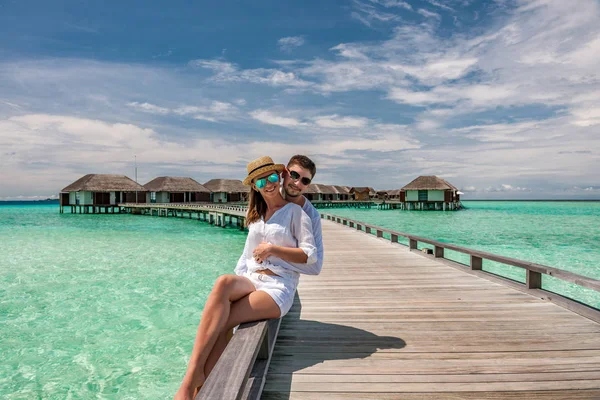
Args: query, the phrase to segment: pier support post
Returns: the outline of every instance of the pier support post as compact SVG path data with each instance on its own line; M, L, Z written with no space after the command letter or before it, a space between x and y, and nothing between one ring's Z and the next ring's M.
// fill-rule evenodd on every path
M527 270L526 275L526 284L528 289L540 289L542 286L542 274L538 272Z
M471 255L470 258L470 264L471 270L482 270L482 258Z

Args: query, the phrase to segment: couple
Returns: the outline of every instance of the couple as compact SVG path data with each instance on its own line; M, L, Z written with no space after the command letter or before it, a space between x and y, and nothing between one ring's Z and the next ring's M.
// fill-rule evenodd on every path
M323 260L323 252L320 215L308 200L302 195L307 189L316 172L315 164L306 156L296 155L290 159L287 166L275 164L270 157L261 157L247 164L248 175L243 183L251 188L246 220L249 231L243 253L237 264L234 275L223 275L218 278L207 300L198 329L187 371L180 387L175 396L176 400L192 400L227 345L231 329L240 324L246 322L283 317L291 309L300 273L315 275L320 273Z

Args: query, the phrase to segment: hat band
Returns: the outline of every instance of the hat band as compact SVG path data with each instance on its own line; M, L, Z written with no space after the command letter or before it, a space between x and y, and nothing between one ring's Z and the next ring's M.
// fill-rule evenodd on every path
M271 166L275 164L273 163L267 163L269 164L264 164L256 168L248 173L248 175L250 175L256 171L262 168L267 166Z

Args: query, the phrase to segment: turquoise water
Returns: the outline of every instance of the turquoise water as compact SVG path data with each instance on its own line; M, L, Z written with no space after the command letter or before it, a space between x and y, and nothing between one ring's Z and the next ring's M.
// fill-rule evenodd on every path
M58 205L1 205L0 213L0 399L168 399L174 394L184 373L202 308L215 278L231 271L243 249L245 234L233 228L217 228L196 220L128 215L84 215L58 214ZM600 279L600 203L464 202L468 209L460 212L423 212L335 209L326 211L412 234L561 268ZM572 285L543 281L567 294L600 308L600 296ZM484 268L521 281L525 277L519 270L487 263ZM446 253L459 262L468 262L462 255Z
M59 214L57 205L44 206L0 206L0 399L166 399L174 394L184 374L202 308L216 276L232 271L243 249L245 234L233 228L217 228L196 220L125 215L83 215Z
M600 280L600 202L559 202L463 201L466 209L454 212L351 209L340 208L320 211L366 222L390 229L444 242L559 268ZM557 282L551 277L545 277L542 286L600 309L600 296L597 292L574 285ZM525 283L524 269L502 265L484 260L483 269ZM446 257L465 264L469 263L468 257L461 253L445 251ZM432 246L419 244L419 248Z

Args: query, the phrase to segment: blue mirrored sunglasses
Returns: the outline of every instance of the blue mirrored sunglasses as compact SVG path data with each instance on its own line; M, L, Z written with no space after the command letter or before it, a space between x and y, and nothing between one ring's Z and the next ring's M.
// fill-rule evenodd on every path
M279 175L276 173L274 173L268 176L269 177L259 179L255 181L255 184L258 189L262 189L266 186L267 182L267 180L272 183L278 182L279 180Z

